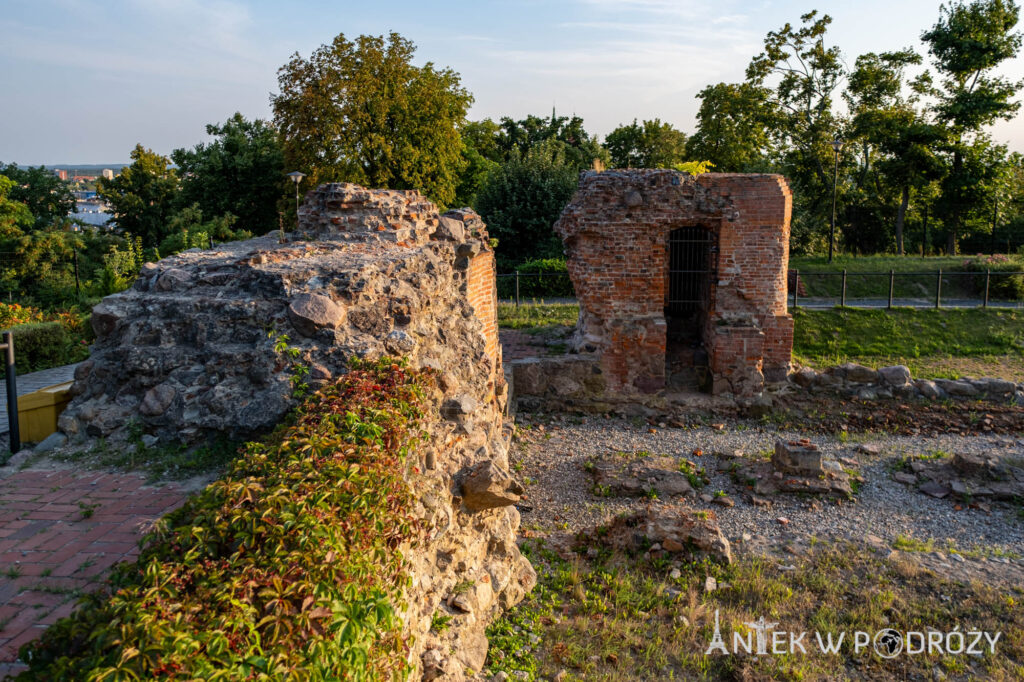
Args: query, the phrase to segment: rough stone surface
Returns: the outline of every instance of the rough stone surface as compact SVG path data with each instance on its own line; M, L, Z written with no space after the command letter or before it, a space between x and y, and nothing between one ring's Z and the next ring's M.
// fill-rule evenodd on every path
M117 442L139 427L147 443L177 441L195 445L220 434L239 439L272 426L295 404L291 382L293 362L307 366L312 387L343 374L352 358L406 357L412 367L436 369L437 388L429 397L433 408L410 464L409 480L418 501L415 511L427 529L414 547L403 548L410 576L404 621L413 643L410 654L415 676L462 680L481 668L488 648L484 630L500 611L518 602L535 583L535 572L516 546L519 512L511 505L519 489L508 475L508 433L503 420L506 392L497 337L494 258L482 220L468 209L441 214L417 192L368 190L351 184L328 184L309 193L300 211L300 230L281 244L277 238L261 238L183 253L145 267L132 289L103 299L91 318L98 336L89 361L77 371L73 399L60 420L60 429L74 441L101 436ZM462 474L476 469L502 504L462 505ZM460 609L447 602L456 584L478 586ZM433 615L448 612L451 626L442 633L430 631ZM296 355L273 348L283 335Z
M499 467L492 461L486 461L475 466L467 473L462 484L463 503L470 510L477 511L512 505L519 501L521 495L524 491L522 485L515 481L508 471Z
M634 459L624 459L620 456L613 455L607 458L593 462L590 468L594 478L594 488L598 495L617 495L635 497L655 495L663 499L692 495L694 491L686 475L682 473L680 461L672 457L642 457Z
M775 175L706 174L694 177L670 170L619 170L582 173L578 190L554 227L565 243L568 267L580 305L580 315L572 345L576 352L592 352L603 373L606 392L614 395L656 393L668 387L666 369L671 325L690 326L704 347L700 352L681 355L707 358L705 387L713 392L750 396L762 391L767 378L784 379L790 364L793 322L786 309L786 283L791 195L783 177ZM687 320L665 319L670 290L668 285L670 232L679 228L701 228L708 237L705 256L708 268L699 315ZM695 359L680 361L697 367Z
M816 476L824 473L822 453L817 446L807 440L796 442L776 440L772 459L772 463L779 471L801 475Z
M727 538L721 533L715 513L710 511L697 514L690 510L676 505L667 505L624 518L619 518L611 525L608 534L611 543L634 551L649 548L649 553L666 553L670 555L684 554L693 557L707 556L717 561L728 564L732 561L731 547Z
M337 330L345 322L346 312L344 307L334 302L329 296L318 293L303 293L294 297L289 304L288 313L291 323L305 336L312 337L321 329Z
M974 452L957 452L948 458L943 457L923 459L911 458L907 464L913 473L897 472L893 479L908 485L916 485L920 492L936 498L951 496L959 501L971 503L992 501L1011 502L1024 499L1024 473L1019 456L1002 454L985 454Z
M872 383L878 380L879 374L873 369L854 363L846 363L839 368L842 372L842 376L848 381L858 383Z
M901 365L879 368L878 373L882 381L892 386L904 386L910 383L911 379L911 374L908 367Z
M830 393L867 402L894 398L940 400L948 398L969 399L985 399L998 402L1004 402L1012 398L1016 404L1024 404L1024 387L1007 380L996 378L962 378L957 380L945 379L932 380L921 378L915 380L906 366L900 365L880 368L876 370L853 363L827 368L819 372L811 368L801 368L789 374L789 385L814 394Z

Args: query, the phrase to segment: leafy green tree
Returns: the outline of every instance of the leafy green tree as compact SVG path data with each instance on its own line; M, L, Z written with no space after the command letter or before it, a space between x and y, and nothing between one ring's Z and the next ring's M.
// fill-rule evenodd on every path
M927 44L936 69L942 77L941 86L932 92L938 98L933 110L939 121L950 128L952 164L943 186L940 204L946 215L948 230L947 253L956 253L958 240L967 214L971 209L971 199L978 168L970 168L969 155L979 158L984 155L972 149L982 127L1001 119L1010 120L1021 105L1011 100L1024 83L1013 82L992 73L1005 61L1016 57L1021 47L1021 34L1013 30L1019 20L1019 7L1011 0L976 0L970 3L956 2L941 5L938 22L921 36Z
M775 143L780 149L781 165L794 190L793 248L798 251L823 248L831 207L833 154L830 144L839 131L840 123L833 111L833 94L845 73L839 48L826 46L825 37L832 18L813 11L802 16L803 27L795 28L787 22L779 31L769 32L764 42L764 51L753 59L747 69L747 82L752 88L769 88L772 113L770 130Z
M123 168L120 175L112 179L101 178L97 183L97 193L110 207L114 223L130 235L141 237L146 247L156 246L168 233L168 223L174 207L179 187L176 173L169 159L139 145L131 153L132 164Z
M232 214L247 231L262 235L278 227L277 202L289 187L285 187L284 157L275 129L263 120L248 121L237 112L222 125L206 125L206 133L218 139L208 144L201 143L190 149L176 149L170 156L178 167L181 179L180 206L197 205L206 216Z
M895 224L895 242L897 255L904 255L904 226L912 190L919 189L940 178L943 173L943 163L937 152L945 137L944 129L930 123L916 106L919 94L927 84L927 78L920 78L912 84L911 96L905 96L905 72L908 67L922 63L920 56L910 49L879 54L870 53L857 57L855 69L851 72L844 95L852 115L850 134L861 149L861 164L857 184L862 193L872 196L860 199L864 203L871 202L886 205L890 188L899 193ZM848 235L861 244L879 242L862 233Z
M697 96L702 102L697 115L697 130L687 141L687 157L709 161L716 172L747 172L764 171L769 168L773 147L770 133L773 113L770 89L748 83L731 84L719 83L704 88Z
M0 174L10 178L14 184L10 191L10 199L26 204L34 219L33 229L43 229L57 225L67 218L75 209L75 199L68 185L43 166L25 168L23 169L12 163L0 167Z
M960 237L971 252L991 251L993 216L993 206L1001 189L1005 187L1007 177L1011 172L1006 145L994 144L988 134L973 135L969 144L958 145L962 156L959 172L943 179L941 184L942 194L939 199L939 207L948 209L949 205L947 197L952 194L961 202L954 216L959 221L958 246ZM954 215L946 214L945 221L948 235L955 228L951 221Z
M478 192L485 182L489 173L497 167L505 157L498 145L499 126L490 119L474 122L466 122L460 130L463 144L463 159L465 164L459 178L456 190L455 206L473 206Z
M353 43L340 34L328 45L320 46L307 61L296 53L278 72L279 94L272 96L274 121L282 137L286 164L309 175L310 186L329 181L349 181L372 187L417 189L444 206L455 200L459 175L465 163L460 128L473 97L461 86L459 74L449 69L437 70L431 62L419 67L412 64L415 46L395 32L386 36L359 36Z
M168 225L168 236L161 241L157 252L161 258L192 248L208 248L211 240L218 242L232 241L251 238L253 233L241 229L237 230L233 229L238 220L234 215L227 213L204 220L204 213L198 203L181 209L172 216Z
M518 150L512 152L512 157L492 172L478 194L476 208L488 226L490 234L497 239L496 258L500 269L508 270L530 259L560 257L563 253L561 241L551 228L577 188L578 170L564 158L565 146L557 140L547 140L537 145L521 156Z
M621 125L608 134L604 143L611 157L611 162L614 167L627 168L669 168L685 160L687 139L685 134L675 128L671 124L662 122L657 118L653 120L645 120L639 125L635 119L631 125Z
M555 142L560 149L560 154L566 163L578 171L591 168L595 159L606 165L611 160L608 152L598 141L585 130L583 119L577 116L568 117L556 115L553 110L551 117L541 117L529 115L524 119L517 121L508 117L502 117L500 124L502 129L497 140L499 148L503 151L505 160L513 159L513 153L517 151L521 159L526 157L530 151L543 143Z
M17 239L30 230L34 222L32 214L25 204L9 197L16 184L6 175L0 175L0 239L5 240Z

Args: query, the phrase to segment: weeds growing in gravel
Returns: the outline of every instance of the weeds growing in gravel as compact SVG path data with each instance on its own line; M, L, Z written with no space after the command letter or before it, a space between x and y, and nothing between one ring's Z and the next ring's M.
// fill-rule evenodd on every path
M670 577L671 564L665 559L651 561L601 548L596 558L562 558L538 540L524 543L523 550L538 571L539 583L527 599L489 627L490 648L485 674L507 673L528 680L551 679L561 672L563 682L586 680L827 680L862 679L881 680L934 679L936 675L1009 680L1024 676L1024 611L1020 607L1022 589L949 583L906 562L884 560L856 545L819 545L804 564L793 571L780 571L772 561L746 556L728 567L704 562L680 563L678 577ZM843 642L838 655L822 655L809 645L807 655L753 656L705 655L713 634L716 611L725 640L750 631L745 624L764 616L777 624L778 631L874 632L891 627L901 632L961 628L1004 633L996 653L978 656L914 655L885 661L869 648L855 653L851 641ZM703 584L709 575L725 586L707 593Z

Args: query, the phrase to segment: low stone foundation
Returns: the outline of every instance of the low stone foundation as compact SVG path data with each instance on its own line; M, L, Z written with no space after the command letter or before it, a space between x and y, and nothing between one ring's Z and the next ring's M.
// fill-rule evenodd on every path
M918 398L934 400L957 399L983 399L997 401L1012 401L1016 404L1024 405L1024 384L998 378L922 379L914 380L908 368L901 365L885 367L875 370L852 362L820 371L808 367L802 368L790 375L789 382L813 394L833 394L848 398L867 400L890 398Z

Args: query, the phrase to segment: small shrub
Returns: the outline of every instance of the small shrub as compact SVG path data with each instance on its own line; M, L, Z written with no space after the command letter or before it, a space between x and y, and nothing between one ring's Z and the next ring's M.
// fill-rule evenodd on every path
M14 333L16 365L19 375L83 360L88 356L88 344L94 337L93 331L87 320L89 315L81 313L75 309L58 312L45 313L34 307L0 303L0 329Z
M19 325L10 328L14 338L15 357L17 370L20 374L63 365L83 359L88 356L88 348L84 347L80 350L74 347L73 339L59 322L38 322Z
M527 261L517 266L514 270L519 272L519 293L521 299L539 299L563 297L574 297L575 293L568 273L565 258L548 258ZM510 299L515 296L515 284L514 277L500 277L498 281L499 298Z
M1010 275L1001 273L1024 271L1024 266L1017 260L1001 254L996 254L989 256L979 255L972 259L963 260L963 266L966 271L982 273L991 270L991 276L989 282L989 296L994 299L1015 300L1024 299L1024 275ZM983 294L985 285L985 276L981 274L972 278L972 286L979 296Z

